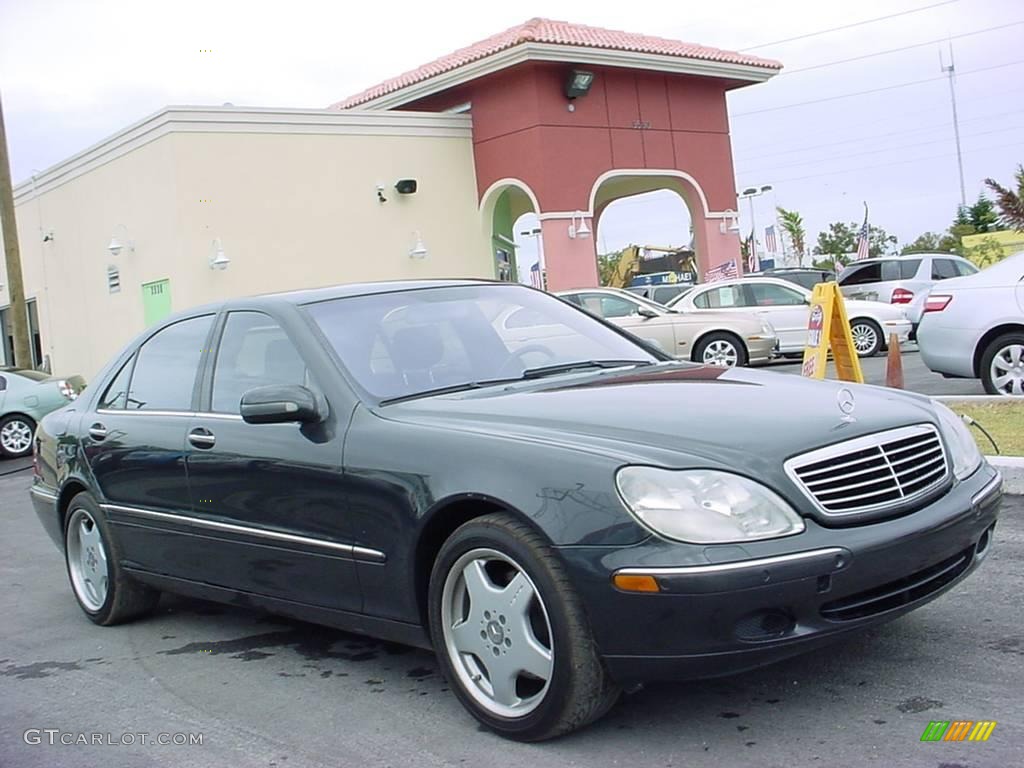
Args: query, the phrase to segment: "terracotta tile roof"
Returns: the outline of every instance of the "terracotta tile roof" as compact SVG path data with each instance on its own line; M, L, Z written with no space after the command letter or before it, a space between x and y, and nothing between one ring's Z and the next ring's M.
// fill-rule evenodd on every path
M511 28L372 87L332 105L336 109L350 108L458 68L520 44L531 42L671 56L750 66L776 70L782 67L781 62L700 45L640 34L616 31L542 18L534 18L522 24Z

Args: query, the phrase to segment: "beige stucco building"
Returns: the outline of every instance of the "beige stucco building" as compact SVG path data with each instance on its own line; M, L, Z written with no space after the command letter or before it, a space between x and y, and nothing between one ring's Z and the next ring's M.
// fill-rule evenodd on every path
M26 292L36 333L37 365L47 357L54 372L93 375L119 347L145 326L147 308L158 314L232 296L364 280L450 276L494 277L488 230L478 215L469 116L408 113L221 108L167 108L16 187L15 196ZM417 192L399 195L394 186L398 179L416 179ZM218 246L229 261L225 269L210 267ZM6 281L0 272L0 308L9 304Z

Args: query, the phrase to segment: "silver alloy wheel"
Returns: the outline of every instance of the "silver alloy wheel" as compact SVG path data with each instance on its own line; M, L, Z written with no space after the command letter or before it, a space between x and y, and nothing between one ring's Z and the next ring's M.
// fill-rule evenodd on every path
M989 375L996 390L1002 395L1015 396L1024 396L1024 345L1018 344L1008 344L997 351L990 364Z
M24 452L31 446L32 436L32 430L28 423L20 419L14 419L7 422L0 431L0 443L5 451L14 454Z
M718 339L711 342L703 349L702 360L703 364L725 367L734 367L738 364L739 354L734 344L724 339Z
M82 508L78 508L73 511L68 525L66 538L67 556L73 589L81 602L91 612L99 611L106 600L109 583L108 561L99 526L88 511Z
M441 616L445 650L462 686L483 709L499 717L518 718L529 714L541 703L550 685L554 664L554 646L551 626L544 603L535 585L521 566L509 557L493 549L477 548L460 556L447 574L442 593Z
M851 333L854 345L857 353L862 355L870 352L874 350L878 343L878 333L871 324L862 322L854 325L851 329Z

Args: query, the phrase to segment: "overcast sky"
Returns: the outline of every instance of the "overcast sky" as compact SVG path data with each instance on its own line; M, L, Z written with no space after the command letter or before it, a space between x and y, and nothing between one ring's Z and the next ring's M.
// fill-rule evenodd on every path
M1017 0L799 0L648 3L599 3L565 0L483 3L408 2L358 3L317 0L261 2L102 0L78 2L0 0L0 82L16 183L169 104L320 107L450 51L537 15L740 50L911 9L926 10L839 31L755 48L750 52L782 60L787 69L772 81L734 91L729 97L737 189L771 183L775 192L757 200L758 230L770 222L774 203L802 212L812 239L830 220L860 221L866 199L873 222L908 242L925 230L941 231L949 225L960 198L948 85L939 68L939 40L953 35L967 199L975 200L987 175L1008 183L1024 153L1024 2ZM670 192L618 202L602 220L598 248L609 251L629 243L679 245L689 241L686 207ZM830 66L820 65L907 46L911 49ZM841 99L837 96L923 80L928 81ZM749 231L749 204L743 203L743 231ZM527 244L520 263L533 263Z

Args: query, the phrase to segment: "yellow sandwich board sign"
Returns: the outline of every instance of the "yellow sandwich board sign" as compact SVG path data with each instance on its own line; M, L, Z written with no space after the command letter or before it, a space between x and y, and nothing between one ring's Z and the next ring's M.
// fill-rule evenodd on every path
M863 376L852 338L851 331L842 295L835 281L817 284L812 292L808 326L808 332L801 374L811 378L824 379L830 350L832 354L837 375L840 380L863 383Z

